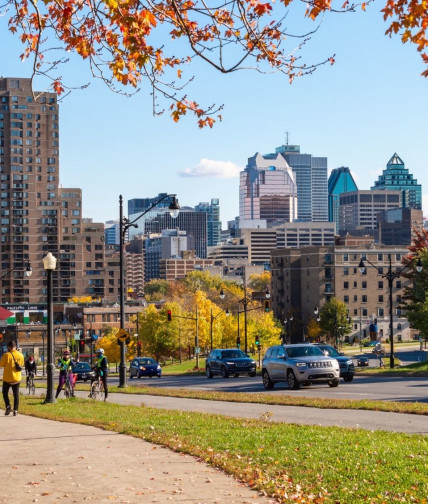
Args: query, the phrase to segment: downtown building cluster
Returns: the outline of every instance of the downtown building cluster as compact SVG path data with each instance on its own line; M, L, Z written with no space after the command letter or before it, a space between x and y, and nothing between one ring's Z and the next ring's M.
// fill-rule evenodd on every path
M215 198L192 207L182 207L177 218L173 219L168 215L169 197L139 221L138 229L129 228L125 248L126 297L128 303L144 303L144 283L154 278L179 279L196 268L245 283L251 274L272 269L272 306L275 316L283 322L293 313L294 326L289 332L289 340L300 341L315 305L322 306L334 296L347 303L352 317L357 320L354 333L361 335L367 321L375 318L380 321L388 316L386 287L377 276L377 272L368 268L366 280L358 277L358 260L362 257L374 258L380 266L391 255L398 266L411 241L413 229L422 227L421 187L409 172L398 155L394 153L382 174L369 189L359 190L348 167L334 168L329 175L327 158L301 153L300 146L287 144L277 148L274 153L252 155L239 177L239 216L222 231L220 217L220 201ZM54 275L53 294L55 303L67 303L70 298L86 297L101 300L100 315L102 322L117 322L117 313L111 314L105 306L117 303L120 291L119 274L119 222L95 223L83 217L81 189L61 187L59 164L59 109L56 94L38 93L35 101L29 79L0 78L1 270L1 304L10 306L46 303L46 278L41 259L50 251L59 259ZM128 216L130 220L144 212L166 194L128 200ZM95 328L98 314L77 314L73 321ZM394 304L400 299L405 282L397 282ZM23 273L27 264L31 264L32 278L26 278ZM405 324L397 308L397 324Z

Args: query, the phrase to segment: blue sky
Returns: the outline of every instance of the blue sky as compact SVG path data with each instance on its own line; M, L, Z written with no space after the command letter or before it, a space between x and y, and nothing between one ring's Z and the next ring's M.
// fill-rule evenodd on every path
M156 196L160 192L177 193L181 205L192 205L215 198L220 198L222 225L239 214L238 172L246 166L247 158L257 153L269 153L284 142L288 131L290 144L300 144L302 153L328 157L328 169L346 165L350 168L360 189L369 189L396 151L422 186L425 215L428 208L427 132L428 80L420 76L424 68L415 47L384 36L386 26L379 11L383 2L376 2L364 13L326 16L319 30L304 50L308 61L335 55L336 64L322 66L313 75L297 80L290 86L286 76L245 71L223 76L203 64L197 64L192 70L196 77L188 91L189 95L201 103L224 104L223 121L210 129L199 130L193 118L185 118L175 125L167 112L159 117L152 117L150 94L143 89L131 99L114 94L98 81L93 81L87 89L74 91L60 105L60 166L61 182L64 187L81 187L83 191L83 214L99 222L118 218L118 198L121 193L125 199ZM6 18L0 18L0 76L29 77L31 62L22 63L19 59L21 44L6 32ZM85 62L74 59L63 75L76 84L90 80ZM36 81L35 87L39 90L44 83Z

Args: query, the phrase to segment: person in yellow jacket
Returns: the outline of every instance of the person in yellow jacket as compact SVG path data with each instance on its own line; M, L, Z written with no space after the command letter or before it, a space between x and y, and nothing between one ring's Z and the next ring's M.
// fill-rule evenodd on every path
M9 390L12 388L14 403L13 415L16 416L19 408L19 389L21 378L21 370L16 370L16 364L18 364L22 370L24 366L24 357L20 352L16 350L16 345L15 341L10 341L7 346L8 350L0 359L0 367L4 367L2 392L6 408L5 415L9 415L12 412L9 397Z

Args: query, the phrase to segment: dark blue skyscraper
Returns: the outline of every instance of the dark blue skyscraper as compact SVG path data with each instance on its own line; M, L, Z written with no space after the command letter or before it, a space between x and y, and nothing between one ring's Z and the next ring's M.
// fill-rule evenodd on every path
M354 180L348 167L341 167L332 170L328 180L328 214L329 222L336 222L336 233L339 229L339 209L340 195L347 192L359 190Z

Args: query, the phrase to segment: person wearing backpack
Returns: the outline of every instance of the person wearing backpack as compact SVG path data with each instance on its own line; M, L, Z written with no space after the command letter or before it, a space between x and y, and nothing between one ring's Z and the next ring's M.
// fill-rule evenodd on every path
M8 351L4 353L0 360L0 367L4 367L2 391L3 397L5 404L5 415L9 415L12 411L9 396L9 391L12 387L13 396L14 400L13 415L16 416L18 412L19 404L19 389L21 378L21 371L24 366L24 356L20 352L16 350L16 345L15 341L10 341L7 346Z

